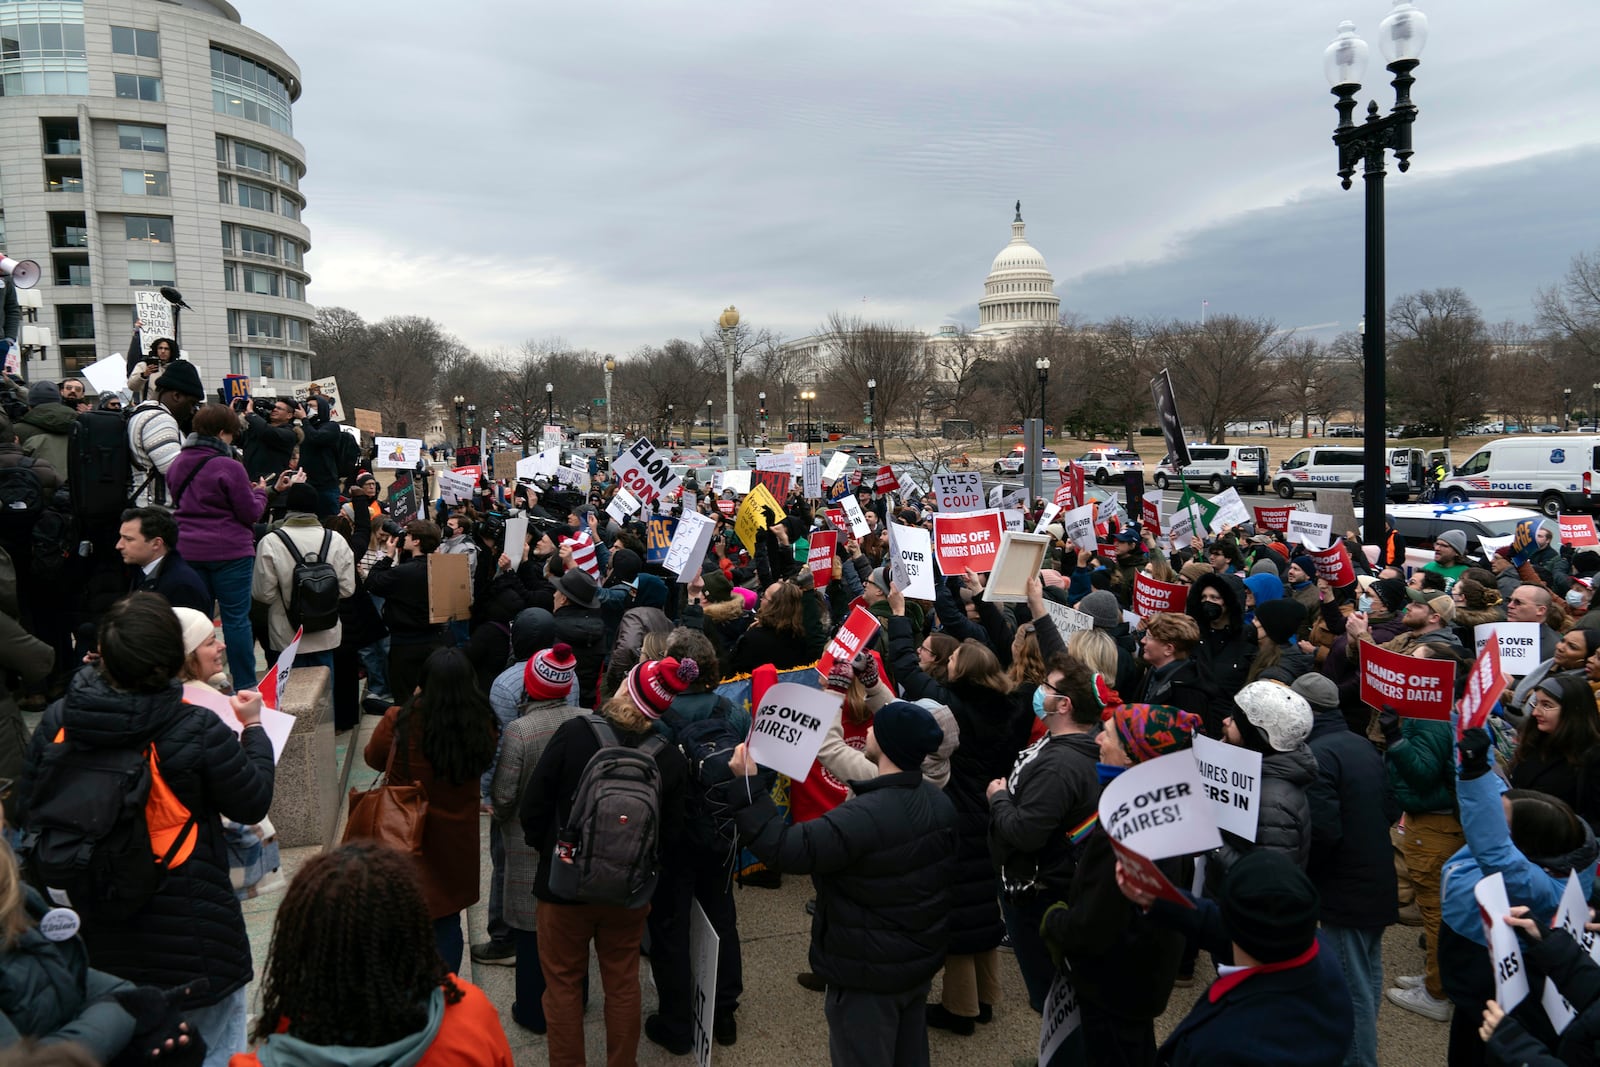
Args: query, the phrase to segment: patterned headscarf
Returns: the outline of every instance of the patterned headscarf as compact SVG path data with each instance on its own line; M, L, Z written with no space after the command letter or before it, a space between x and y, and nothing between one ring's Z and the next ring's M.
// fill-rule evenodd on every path
M1191 747L1193 735L1202 726L1200 717L1188 711L1166 705L1137 703L1119 705L1109 709L1107 714L1117 730L1124 749L1132 762L1136 764Z

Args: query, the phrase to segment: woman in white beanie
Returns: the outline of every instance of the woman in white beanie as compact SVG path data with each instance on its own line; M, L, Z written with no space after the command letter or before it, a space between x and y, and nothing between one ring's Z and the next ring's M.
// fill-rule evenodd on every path
M1259 752L1262 756L1257 833L1253 842L1223 830L1223 844L1210 855L1206 881L1215 885L1238 858L1256 847L1285 852L1302 869L1306 866L1311 846L1311 813L1307 789L1318 777L1318 765L1306 742L1313 726L1313 713L1308 701L1287 686L1273 681L1256 681L1242 688L1234 697L1237 712L1224 720L1225 739L1231 744Z

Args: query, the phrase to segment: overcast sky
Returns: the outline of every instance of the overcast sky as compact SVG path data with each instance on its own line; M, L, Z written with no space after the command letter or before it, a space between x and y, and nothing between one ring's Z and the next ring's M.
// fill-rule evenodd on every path
M272 37L300 63L305 87L293 116L306 150L312 303L349 306L370 320L393 314L426 314L480 350L551 337L615 354L704 331L730 302L753 324L803 336L836 310L923 329L976 320L982 284L1021 198L1030 241L1047 257L1063 307L1093 320L1120 314L1198 317L1200 304L1328 334L1354 327L1362 301L1362 189L1340 190L1322 53L1343 17L1354 19L1373 56L1363 97L1393 103L1377 39L1387 0L933 0L842 4L634 2L579 4L396 0L380 5L304 0L236 0L246 24ZM1431 35L1417 74L1413 169L1388 178L1389 293L1461 285L1491 319L1531 320L1534 290L1558 282L1575 252L1600 250L1600 80L1595 77L1600 5L1591 0L1548 0L1522 8L1488 0L1427 0Z

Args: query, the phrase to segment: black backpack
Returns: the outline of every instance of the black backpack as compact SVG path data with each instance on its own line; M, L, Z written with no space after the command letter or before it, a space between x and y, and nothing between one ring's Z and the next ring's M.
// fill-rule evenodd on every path
M340 481L347 481L355 476L361 465L361 448L355 437L341 429L339 442L335 453L337 474Z
M273 532L292 553L295 563L291 578L290 593L286 605L287 616L292 627L302 628L307 633L326 631L338 624L340 594L338 573L329 561L333 532L324 529L321 550L308 556L302 554L288 533L281 528Z
M731 864L739 849L733 808L727 797L735 777L728 765L735 747L747 739L731 725L728 716L731 706L726 699L719 696L711 716L689 722L669 706L661 720L671 728L677 746L685 757L689 771L684 830L684 838L690 847L725 860ZM771 788L771 773L762 770L748 785L753 792L762 792Z
M36 472L32 469L38 461L32 457L24 457L18 464L0 468L0 536L12 540L30 535L34 524L48 502L48 496Z
M649 903L659 876L661 774L654 755L667 745L655 732L638 747L622 746L609 722L595 713L583 717L600 745L582 773L567 820L559 830L549 878L549 889L558 897L587 904L634 908Z
M133 465L128 423L133 412L96 411L80 412L73 422L69 435L67 481L73 515L87 528L119 523L121 515L136 495L132 488ZM159 476L153 468L144 484ZM148 409L149 405L141 405L133 410Z
M123 920L137 913L164 884L170 866L186 844L192 845L198 826L192 814L163 856L154 857L146 811L153 780L153 745L132 749L93 748L64 739L47 746L36 777L19 852L31 880L56 903L98 920Z

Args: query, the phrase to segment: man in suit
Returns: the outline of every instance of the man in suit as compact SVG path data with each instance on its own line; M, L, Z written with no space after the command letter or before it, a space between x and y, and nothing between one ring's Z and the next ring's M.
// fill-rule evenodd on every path
M214 617L214 604L201 578L182 558L177 549L178 527L172 514L163 507L130 508L123 513L117 546L125 564L137 569L131 574L128 592L151 591L161 594L174 607L190 607L209 617Z

